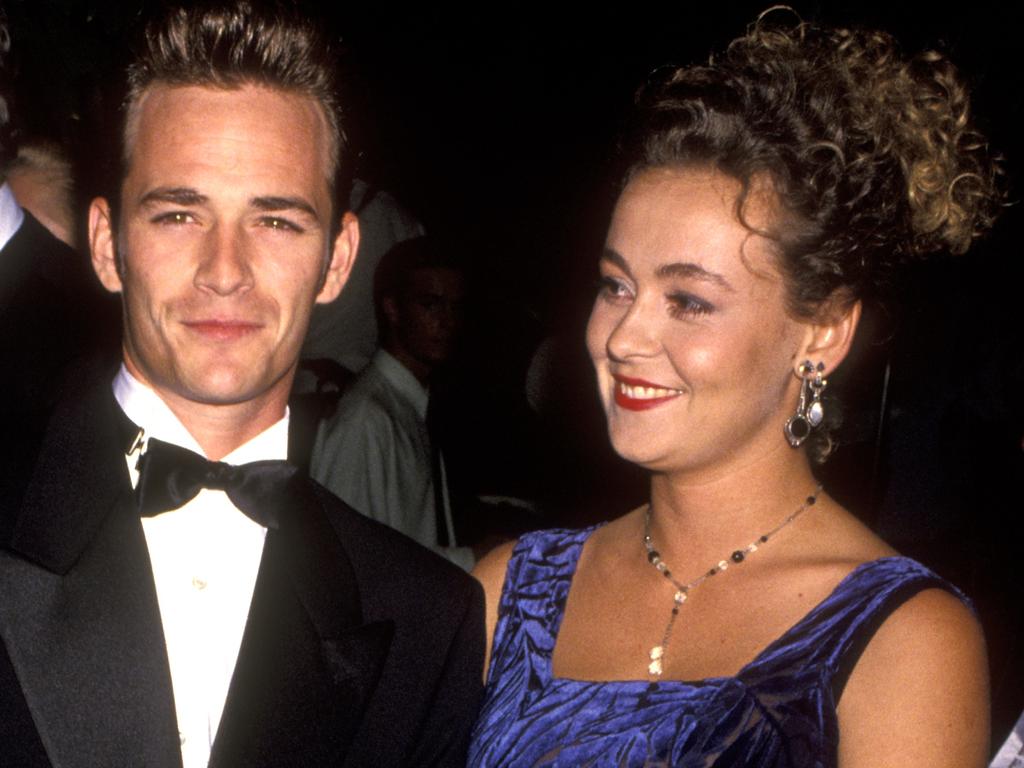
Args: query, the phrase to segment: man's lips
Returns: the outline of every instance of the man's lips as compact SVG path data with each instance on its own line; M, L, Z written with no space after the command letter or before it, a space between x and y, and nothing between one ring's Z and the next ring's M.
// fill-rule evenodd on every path
M184 325L190 330L206 338L226 341L235 340L256 332L262 328L262 323L252 321L240 320L212 319L182 321Z
M683 391L679 389L667 388L645 380L617 375L612 375L615 382L614 393L615 404L625 409L637 411L650 409L656 407L681 395Z

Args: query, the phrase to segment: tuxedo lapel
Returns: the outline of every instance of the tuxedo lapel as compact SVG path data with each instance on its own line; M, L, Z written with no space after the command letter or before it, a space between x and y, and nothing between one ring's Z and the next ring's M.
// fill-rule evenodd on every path
M6 549L0 551L0 633L47 754L54 766L132 765L175 768L181 767L174 703L159 610L145 539L134 505L124 457L123 417L105 380L73 405L58 411L53 421L61 428L50 432ZM394 628L391 620L364 624L356 578L347 554L311 481L297 476L294 508L267 537L247 624L211 758L213 766L247 766L340 764L359 727L390 650Z
M58 413L59 432L50 433L8 549L0 554L0 631L46 751L55 766L98 765L140 765L174 768L180 765L176 720L160 618L145 541L138 517L132 513L130 486L117 432L116 409L108 387L74 413Z
M250 613L211 760L212 766L301 764L323 765L340 763L360 723L387 656L394 628L391 621L363 624L355 576L349 560L308 479L296 477L293 508L283 515L279 529L268 531Z

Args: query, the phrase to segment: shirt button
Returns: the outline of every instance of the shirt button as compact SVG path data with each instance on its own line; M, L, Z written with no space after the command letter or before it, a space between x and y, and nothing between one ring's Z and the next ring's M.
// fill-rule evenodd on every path
M184 746L186 739L185 735L181 732L179 730L179 746Z
M192 586L196 589L201 591L206 589L207 585L207 581L197 576L193 576L192 581Z

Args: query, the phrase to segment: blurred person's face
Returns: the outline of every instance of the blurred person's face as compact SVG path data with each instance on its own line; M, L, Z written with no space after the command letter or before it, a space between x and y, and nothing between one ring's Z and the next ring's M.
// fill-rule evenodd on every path
M333 301L348 278L358 240L358 223L347 213L337 237L331 241L332 198L324 169L329 161L328 128L320 106L311 98L253 85L231 90L157 84L145 92L138 105L130 160L121 190L119 227L116 232L106 200L95 200L90 211L90 237L96 270L107 289L122 292L125 331L124 358L130 373L156 390L169 405L182 400L210 404L232 404L252 401L285 402L314 303Z
M422 370L412 371L422 378L421 371L427 374L435 367L451 358L461 325L464 295L464 283L462 275L456 270L438 267L422 267L414 270L407 278L404 286L397 296L385 298L384 310L391 329L392 344L398 357L407 363L411 361Z

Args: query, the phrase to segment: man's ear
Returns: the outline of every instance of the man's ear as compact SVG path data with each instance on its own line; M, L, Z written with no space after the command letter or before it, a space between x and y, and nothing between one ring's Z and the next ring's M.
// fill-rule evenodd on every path
M332 247L331 258L323 279L323 284L316 298L316 303L324 304L333 301L340 293L348 279L356 258L360 236L358 219L354 213L346 212L342 218L340 229Z
M115 293L122 291L122 284L118 263L115 229L109 204L106 199L97 197L91 202L89 210L88 231L92 265L101 283L109 291Z
M804 340L794 364L797 371L802 362L808 360L815 364L824 363L823 373L827 375L835 370L849 353L859 322L862 310L862 303L837 294L822 304L816 317L807 324Z

